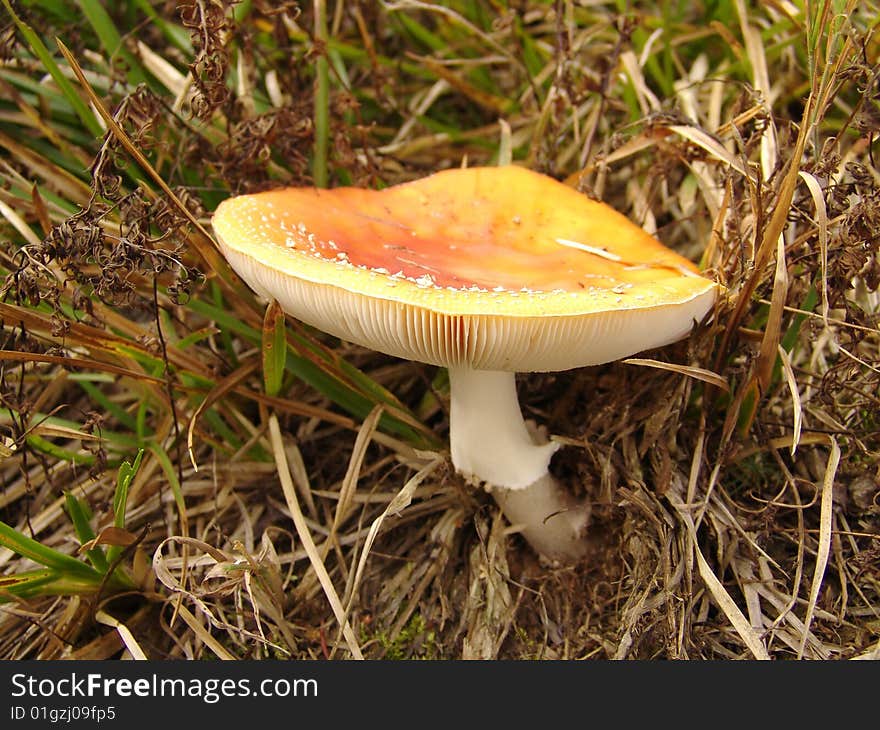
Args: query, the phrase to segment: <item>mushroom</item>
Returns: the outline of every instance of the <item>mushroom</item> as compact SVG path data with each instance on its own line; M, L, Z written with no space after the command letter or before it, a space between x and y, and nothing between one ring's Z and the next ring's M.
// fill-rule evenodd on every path
M590 199L554 179L515 165L448 170L378 191L351 187L331 189L289 188L228 198L214 212L213 226L223 253L232 267L259 296L275 299L288 314L334 336L387 354L448 368L450 384L449 435L453 467L471 482L485 484L507 517L539 554L552 560L572 560L583 554L588 508L576 502L547 470L558 443L544 439L524 421L517 399L515 372L558 371L608 362L682 339L713 305L718 287L691 264L610 207Z

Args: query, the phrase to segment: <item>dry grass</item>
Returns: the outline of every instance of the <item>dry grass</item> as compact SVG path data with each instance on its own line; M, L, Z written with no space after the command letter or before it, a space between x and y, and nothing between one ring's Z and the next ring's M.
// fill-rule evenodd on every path
M86 559L81 543L119 562L119 582L15 584L42 554L0 550L0 658L186 658L847 659L880 657L880 360L878 354L880 179L876 166L880 100L876 3L854 2L683 5L643 3L623 15L615 2L345 2L225 4L207 0L159 7L151 19L140 1L119 8L110 25L133 28L108 66L112 32L98 21L79 27L35 2L20 21L41 34L59 73L55 77L4 9L0 115L3 300L0 304L0 519L41 546ZM459 164L493 164L506 127L514 162L552 174L619 209L726 285L726 298L686 342L603 367L520 378L523 407L567 445L554 459L553 471L594 504L588 558L574 567L543 566L503 521L492 501L452 473L446 453L446 381L435 368L376 355L287 321L288 360L277 396L267 388L261 348L264 307L236 282L210 244L209 213L228 194L287 184L391 184ZM120 510L119 469L145 450ZM75 529L68 492L80 503L86 528Z

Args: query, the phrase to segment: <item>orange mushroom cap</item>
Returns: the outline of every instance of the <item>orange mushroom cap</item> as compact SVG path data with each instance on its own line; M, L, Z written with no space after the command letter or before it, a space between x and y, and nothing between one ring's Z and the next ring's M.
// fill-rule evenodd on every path
M609 206L589 199L554 179L518 166L453 169L378 191L348 187L332 189L288 188L227 199L215 211L212 224L227 261L258 294L275 299L292 315L340 338L400 357L441 365L517 371L549 371L602 363L681 339L712 306L719 286L698 274L696 268Z

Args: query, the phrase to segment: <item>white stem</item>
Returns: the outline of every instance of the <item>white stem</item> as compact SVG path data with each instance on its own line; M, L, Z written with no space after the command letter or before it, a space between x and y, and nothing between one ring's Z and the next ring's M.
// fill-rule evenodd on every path
M586 510L566 494L548 470L549 462L559 445L551 442L537 443L524 422L518 403L514 372L483 371L460 367L449 369L451 402L450 407L450 443L453 466L468 479L485 484L510 522L521 527L523 535L539 554L555 559L571 559L581 556L584 548L582 535L587 519Z
M457 470L468 477L497 486L515 489L526 487L547 473L549 462L558 445L553 443L535 444L522 417L518 402L514 372L476 370L468 368L450 368L450 440L452 460Z

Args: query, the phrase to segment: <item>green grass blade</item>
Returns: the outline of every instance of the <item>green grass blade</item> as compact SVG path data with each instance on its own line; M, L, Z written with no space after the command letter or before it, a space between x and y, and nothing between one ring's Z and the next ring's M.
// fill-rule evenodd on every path
M29 446L39 452L57 459L74 465L85 466L92 466L95 462L95 456L91 454L77 452L65 449L40 436L32 434L26 439Z
M187 58L192 57L193 53L192 44L189 35L185 29L181 27L169 22L160 15L152 5L149 0L133 0L134 5L146 15L157 28L159 28L165 38L174 46L185 54Z
M392 18L399 23L403 30L417 42L430 51L443 54L448 53L449 44L446 40L432 32L416 20L411 17L405 12L401 12L392 14Z
M328 181L329 114L329 69L326 51L328 34L327 29L326 6L325 0L314 0L315 22L315 39L323 47L315 62L316 73L314 107L314 137L313 182L316 187L322 188L327 187Z
M89 510L85 502L76 498L71 492L65 492L65 507L72 522L78 538L81 544L86 544L95 538L95 534L91 527ZM86 554L93 567L100 572L106 574L109 566L105 553L99 546L88 550Z
M155 443L150 443L149 449L159 462L171 486L176 505L182 522L185 522L186 511L186 507L182 491L182 487L173 463L167 452L159 445Z
M129 488L140 466L145 449L139 449L133 463L125 461L120 465L117 475L117 484L113 498L114 526L121 529L125 529L125 514L128 498ZM107 551L107 560L111 563L116 560L123 548L118 545L110 545Z
M98 573L92 578L62 574L50 569L37 569L32 571L28 571L0 577L0 604L9 602L15 598L26 599L49 595L86 595L94 593L99 587L103 579Z
M83 124L95 138L103 137L103 130L97 119L88 106L78 94L71 83L62 72L42 40L32 28L22 21L14 11L9 0L0 0L11 18L47 71L51 76Z
M126 461L123 462L118 471L117 480L117 485L113 499L114 525L119 528L125 528L125 511L127 503L128 491L130 485L140 466L144 454L144 450L140 449L133 463Z
M44 569L38 569L6 576L0 576L0 603L10 602L14 597L25 598L41 593L44 586L57 578L58 574L54 570Z
M279 304L273 299L267 308L263 324L262 355L264 386L266 394L272 396L276 396L280 393L285 368L287 349L285 318L284 313Z
M102 576L90 566L70 556L43 545L38 541L24 535L0 520L0 545L22 556L65 575L77 576L84 579L100 582Z
M137 59L125 46L120 35L109 14L101 3L96 0L79 0L78 4L87 20L95 32L108 57L111 67L116 57L121 58L127 68L127 79L133 86L146 81L146 76Z
M97 387L91 382L83 378L77 380L78 384L85 392L93 402L100 406L105 412L111 415L123 426L128 429L133 430L137 427L135 420L125 409L108 397Z

